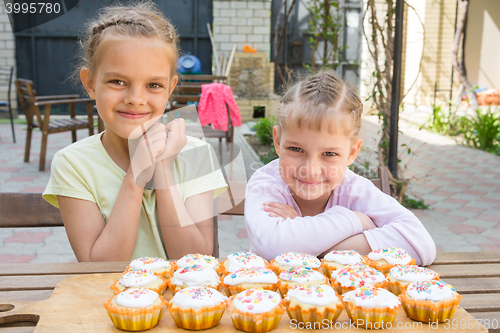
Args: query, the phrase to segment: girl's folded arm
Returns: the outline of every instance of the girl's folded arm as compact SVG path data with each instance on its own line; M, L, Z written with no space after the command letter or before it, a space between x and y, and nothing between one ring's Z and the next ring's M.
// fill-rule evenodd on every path
M361 185L364 189L363 193L356 197L351 198L348 207L353 210L361 211L371 218L378 228L369 230L365 230L364 233L372 249L387 247L399 247L408 251L416 260L417 264L430 265L435 258L436 254L436 249L434 241L419 219L410 211L404 207L396 200L390 196L383 193L366 179L359 176L354 183L351 183L351 187Z
M260 181L254 186L249 183L245 201L245 220L252 250L269 260L282 253L291 251L309 253L315 255L319 255L341 241L353 235L361 233L363 229L360 221L356 214L347 208L335 206L316 216L297 217L293 219L276 217L270 217L268 212L264 212L263 205L265 201L287 203L285 198L275 186Z

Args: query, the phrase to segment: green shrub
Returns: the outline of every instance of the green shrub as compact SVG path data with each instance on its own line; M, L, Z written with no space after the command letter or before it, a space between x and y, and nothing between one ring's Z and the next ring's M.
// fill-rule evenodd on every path
M267 164L276 159L279 157L276 152L274 145L273 145L270 151L265 155L260 157L261 161L265 164Z
M477 108L475 117L469 116L462 117L460 120L460 129L464 137L464 143L468 145L488 152L497 153L499 150L500 126L500 118L498 112L492 113L490 107L484 112L481 108Z
M273 143L273 141L272 131L274 124L274 120L269 118L262 118L255 124L254 129L256 130L256 134L257 138L261 144L265 145L269 145Z

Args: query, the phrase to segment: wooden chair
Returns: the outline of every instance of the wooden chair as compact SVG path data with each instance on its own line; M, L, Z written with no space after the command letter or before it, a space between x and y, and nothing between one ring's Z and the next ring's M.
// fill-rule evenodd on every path
M174 92L171 97L171 107L166 111L169 112L187 106L187 103L198 102L200 101L202 85L216 82L219 83L225 83L227 78L224 76L200 75L182 75L178 84ZM196 137L217 138L219 142L219 151L220 161L222 161L222 139L225 139L225 142L229 144L233 142L234 130L229 116L229 124L228 131L214 130L210 125L202 127L202 132L199 131L198 127L190 127L188 122L186 125L186 134ZM188 115L190 118L197 119L198 115L197 113Z
M229 182L228 190L219 196L217 202L217 211L219 215L234 215L239 216L244 215L244 202L246 183L244 182ZM385 167L378 167L378 179L371 179L372 183L383 192L390 195L390 189L388 173L388 169Z
M22 79L17 79L15 82L19 101L27 120L28 125L26 141L24 162L29 162L32 132L34 128L40 128L42 135L41 149L39 165L39 171L44 171L48 136L49 134L70 131L72 132L72 138L73 142L77 142L76 130L88 128L90 136L94 134L93 115L93 100L89 98L82 98L78 95L37 96L36 92L33 88L33 81ZM69 109L70 117L63 119L50 119L52 105L58 104L69 104ZM86 102L87 120L77 119L76 114L75 103ZM39 108L43 106L44 108L43 115Z
M0 67L0 87L5 86L7 87L7 100L0 100L0 112L8 112L10 117L11 127L13 139L14 144L16 142L15 135L13 117L11 97L11 90L14 67Z

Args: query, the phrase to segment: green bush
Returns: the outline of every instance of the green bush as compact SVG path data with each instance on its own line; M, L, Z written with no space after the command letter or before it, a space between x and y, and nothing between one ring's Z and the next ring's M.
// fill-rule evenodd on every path
M427 128L439 134L444 135L456 135L460 133L458 130L458 121L456 117L456 108L454 105L450 105L448 112L446 112L442 109L441 105L434 105L432 111L432 115Z
M490 107L485 113L482 109L478 108L475 117L469 116L462 117L460 120L460 129L464 137L464 143L468 145L488 152L495 153L499 152L500 124L500 118L498 112L492 113Z
M257 138L261 144L265 145L269 145L273 143L272 129L273 129L274 124L274 120L273 120L269 118L262 118L255 124L254 129L256 130L256 134Z

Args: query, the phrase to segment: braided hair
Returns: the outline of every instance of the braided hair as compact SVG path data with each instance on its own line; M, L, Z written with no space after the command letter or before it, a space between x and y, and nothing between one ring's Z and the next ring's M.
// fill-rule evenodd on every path
M363 110L363 104L354 87L339 78L333 70L325 69L313 74L309 75L295 84L285 92L279 104L275 109L274 113L279 135L288 125L294 125L300 128L304 126L310 130L319 131L327 125L328 130L332 133L342 132L346 135L353 139L357 138L361 125L361 117Z
M90 69L91 73L95 73L102 51L101 47L106 41L111 40L127 39L133 37L142 37L157 38L161 40L168 46L169 56L172 71L171 76L176 75L176 64L179 52L178 39L174 26L151 0L143 0L143 1L131 3L130 5L118 5L106 7L100 10L97 17L89 23L84 35L80 41L80 45L83 52L72 76L75 81L79 81L79 73L81 68L85 67Z

